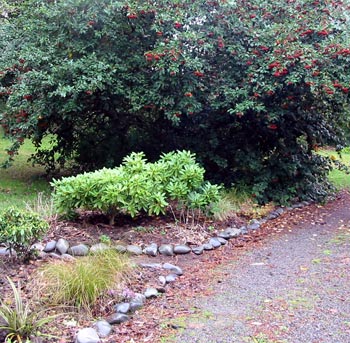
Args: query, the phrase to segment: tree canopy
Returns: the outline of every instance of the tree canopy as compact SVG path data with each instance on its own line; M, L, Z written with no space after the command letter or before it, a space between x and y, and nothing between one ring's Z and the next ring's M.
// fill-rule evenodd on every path
M283 202L295 197L322 198L329 188L326 178L331 162L315 153L318 146L328 144L340 148L344 142L342 130L348 124L350 79L349 6L343 1L278 0L272 2L263 0L209 1L198 0L172 1L61 0L46 1L26 0L17 16L0 23L0 92L5 108L0 117L5 133L13 139L13 145L7 152L11 160L25 137L31 138L38 147L34 160L51 168L72 159L83 169L117 165L130 151L144 151L150 159L156 159L160 153L177 149L189 149L196 153L211 179L228 184L241 183L252 185L252 193L261 201L276 199ZM45 136L53 138L48 148L39 148Z

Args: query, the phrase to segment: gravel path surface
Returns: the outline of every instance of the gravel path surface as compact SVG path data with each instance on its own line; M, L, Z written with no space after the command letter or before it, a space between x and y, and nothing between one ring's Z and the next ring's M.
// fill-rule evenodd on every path
M243 253L239 259L219 268L225 277L220 283L213 284L214 292L213 296L196 299L193 306L198 308L197 314L190 317L184 324L185 328L178 331L176 343L339 343L350 343L350 195L347 193L335 202L322 207L313 206L310 210L294 211L294 217L286 216L285 223L280 225L282 232L274 237L267 238L261 246Z

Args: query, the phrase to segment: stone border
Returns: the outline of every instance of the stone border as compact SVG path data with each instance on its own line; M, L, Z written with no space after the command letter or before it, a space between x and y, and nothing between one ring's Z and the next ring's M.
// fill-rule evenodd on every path
M197 255L201 255L204 251L216 249L227 243L229 239L238 237L249 232L258 230L263 223L277 218L285 212L297 208L301 208L310 204L308 201L302 203L293 205L292 207L284 208L280 207L270 213L265 217L259 220L254 219L246 226L239 228L234 228L230 227L218 233L217 236L210 238L208 242L196 247L192 248L186 245L178 245L164 244L159 247L154 243L142 250L136 246L139 250L135 249L135 246L127 246L125 251L133 254L140 255L143 253L149 256L157 256L157 253L167 256L173 256L177 254L186 254L191 252ZM118 324L130 320L129 314L133 313L137 309L141 308L146 300L156 297L160 294L159 289L155 288L147 288L143 294L139 293L135 293L132 297L114 306L116 312L109 317L101 320L94 323L92 327L80 329L76 336L75 343L101 343L100 338L106 338L112 331L112 325ZM177 278L183 274L182 268L169 263L140 263L139 266L143 268L161 269L167 271L169 274L165 276L161 275L158 281L162 287L169 283L175 282ZM163 293L166 291L165 288L161 288Z
M62 238L47 242L45 246L39 242L32 247L38 250L40 258L48 257L66 260L73 260L79 256L85 256L92 252L93 253L113 248L122 253L128 253L132 255L145 255L154 257L158 255L168 256L181 255L191 253L200 255L207 251L213 250L227 244L228 240L238 237L252 231L257 231L263 223L275 219L287 211L307 206L311 203L305 201L286 208L280 207L271 212L265 217L259 220L255 219L251 220L249 225L238 228L233 227L229 227L212 237L205 243L192 248L187 245L183 245L163 244L159 246L155 243L151 243L143 249L136 245L129 245L125 246L121 245L112 246L102 243L95 244L90 247L85 244L78 244L74 246L70 246L69 242ZM132 293L125 297L123 302L114 305L115 313L106 318L93 323L92 327L80 329L77 333L75 339L75 343L101 343L100 338L108 337L112 331L112 325L116 325L131 320L130 315L139 309L143 307L147 299L155 298L166 291L164 286L177 280L183 273L181 268L170 263L140 263L139 267L164 270L164 274L159 277L160 288L148 288L142 293ZM0 247L0 255L9 255L7 247Z

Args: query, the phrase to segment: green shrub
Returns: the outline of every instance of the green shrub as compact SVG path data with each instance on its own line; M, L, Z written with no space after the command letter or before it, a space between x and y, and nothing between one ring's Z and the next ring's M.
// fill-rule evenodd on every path
M322 200L331 190L326 180L331 163L314 154L316 147L327 145L341 148L347 141L342 134L343 128L349 136L350 75L349 24L350 11L348 1L266 0L204 1L200 0L180 1L161 0L153 1L68 0L56 1L26 0L23 6L6 20L0 20L0 112L0 123L13 144L3 147L9 160L13 159L25 138L31 138L37 148L32 159L43 164L49 169L72 163L83 170L117 166L129 152L142 150L153 160L163 151L187 149L196 152L210 179L228 186L239 180L254 188L252 194L261 203L272 201L284 203L294 199ZM40 145L46 138L53 138L49 146Z
M103 251L68 262L62 261L55 261L44 266L40 273L38 279L41 286L40 294L49 294L49 298L44 300L52 305L72 306L90 311L98 298L122 280L131 267L127 256L119 253L113 249L108 249Z
M34 311L30 311L29 305L24 303L21 294L20 287L16 287L10 278L7 278L12 289L14 301L13 307L6 304L4 300L0 300L0 329L4 330L8 333L6 338L6 342L22 342L23 339L27 339L32 335L38 335L41 327L53 320L52 316L48 317L41 311L38 312Z
M34 213L11 208L4 210L0 215L0 243L4 243L9 248L11 255L14 250L19 258L24 259L30 258L33 252L32 245L37 241L42 238L43 234L48 230L49 226L47 222L41 219L39 215Z
M204 182L204 169L196 163L194 155L186 150L164 154L156 163L150 163L145 160L143 153L134 153L124 158L123 164L116 168L112 169L105 168L97 171L64 178L60 180L54 180L52 184L55 189L53 197L57 209L60 214L73 215L75 210L79 209L92 210L100 210L108 215L113 225L116 213L124 213L135 216L144 211L150 215L164 213L170 201L175 201L183 208L206 210L210 204L218 200L219 196L219 186Z

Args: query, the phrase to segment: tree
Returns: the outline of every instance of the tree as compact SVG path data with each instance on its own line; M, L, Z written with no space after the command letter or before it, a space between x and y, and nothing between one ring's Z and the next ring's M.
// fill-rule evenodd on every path
M348 28L349 24L349 7L341 1L292 0L271 2L262 0L212 1L129 1L127 5L118 1L99 1L73 0L39 2L31 0L20 15L2 26L2 42L5 53L0 59L2 96L7 108L1 119L5 130L15 141L8 153L13 156L24 137L31 137L38 146L47 134L54 140L47 150L39 149L34 159L53 168L57 158L60 163L72 158L83 168L116 165L131 151L144 150L148 157L155 159L162 150L189 149L196 152L212 179L228 184L242 182L253 186L252 193L261 201L276 199L283 202L295 197L323 198L329 189L326 178L331 162L315 153L318 146L328 144L339 147L343 144L342 129L348 120L350 76L349 67L350 53Z

